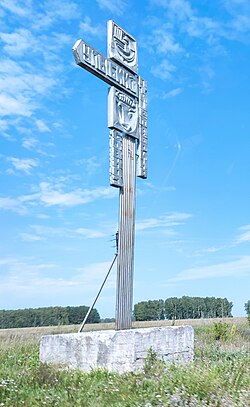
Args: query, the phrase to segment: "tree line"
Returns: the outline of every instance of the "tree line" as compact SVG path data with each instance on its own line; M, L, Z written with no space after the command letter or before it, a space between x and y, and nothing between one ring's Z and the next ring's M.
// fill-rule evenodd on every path
M52 326L63 325L80 324L83 320L88 311L89 307L85 306L79 306L75 307L71 306L65 307L51 307L35 308L12 310L0 310L0 329L11 328L33 327L44 326ZM100 316L97 310L94 308L91 312L88 318L87 323L100 323Z
M245 302L245 310L247 314L247 317L250 324L250 300L248 300L246 304Z
M138 321L164 320L210 318L215 318L232 317L232 310L233 304L226 298L204 297L193 297L183 296L181 298L173 297L165 299L143 301L134 305L133 318ZM33 308L14 310L0 310L0 329L29 327L50 326L80 324L83 320L88 310L88 306L80 306L76 307L70 306L65 307L53 307ZM101 320L99 313L94 307L89 316L87 322L89 323L114 322L114 318L108 318ZM250 299L245 305L245 309L250 323Z
M134 305L134 319L138 321L163 320L187 319L210 318L215 318L232 317L232 312L233 303L228 301L227 298L204 297L194 297L182 296L181 298L173 297L168 298L165 300L160 299L156 300L143 301Z

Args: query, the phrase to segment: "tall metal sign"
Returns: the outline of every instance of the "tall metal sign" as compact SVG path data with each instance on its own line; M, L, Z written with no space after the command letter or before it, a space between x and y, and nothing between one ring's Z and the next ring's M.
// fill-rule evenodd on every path
M77 64L95 75L110 85L108 97L108 126L110 130L110 185L120 189L120 209L117 278L116 323L116 329L130 329L132 324L133 279L134 259L135 209L135 198L136 176L147 179L147 85L145 80L138 76L138 49L136 40L114 22L111 19L108 23L108 57L104 56L82 40L78 40L73 47L73 53Z

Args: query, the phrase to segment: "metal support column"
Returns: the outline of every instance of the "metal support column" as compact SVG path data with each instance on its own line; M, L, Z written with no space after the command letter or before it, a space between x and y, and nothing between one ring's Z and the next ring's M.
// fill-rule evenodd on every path
M143 179L147 179L147 83L142 77L138 76L138 48L136 39L110 19L108 25L108 57L104 56L84 41L79 39L73 47L73 51L76 63L110 85L108 100L108 126L110 130L110 185L120 189L120 210L117 279L116 312L116 330L131 329L132 325L133 285L134 253L135 213L136 160L138 154L137 171L137 176Z
M116 312L116 330L131 329L132 325L133 284L134 254L135 215L135 195L136 173L136 140L128 135L124 135L123 142L123 186L120 190L120 214L119 237L118 253L117 272L117 289Z

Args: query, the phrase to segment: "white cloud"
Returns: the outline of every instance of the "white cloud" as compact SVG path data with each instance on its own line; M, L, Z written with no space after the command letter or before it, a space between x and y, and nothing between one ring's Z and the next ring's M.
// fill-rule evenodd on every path
M25 174L29 175L34 168L38 166L38 162L37 160L28 158L29 159L21 159L13 157L8 157L7 160L11 162L15 169L19 171L23 171Z
M45 240L49 238L53 238L58 237L63 238L72 236L72 234L70 230L62 227L54 227L39 225L30 225L29 228L29 232L24 232L20 233L20 236L22 240L27 241L38 241Z
M200 15L197 9L193 6L193 2L186 0L151 0L151 3L159 7L164 8L168 23L164 23L165 31L168 32L175 29L180 32L188 34L189 36L198 38L204 40L210 48L217 51L217 53L225 52L220 44L220 40L224 38L228 40L234 40L243 41L248 40L247 34L249 34L250 28L250 4L249 0L224 0L220 3L225 9L224 16L219 21L205 15Z
M58 81L57 77L50 76L50 74L37 72L28 64L22 63L18 64L8 58L0 59L0 70L1 74L0 81L0 114L3 116L15 115L20 116L30 117L34 111L34 110L38 108L38 103L34 101L41 95L44 96L56 85Z
M185 0L171 0L165 1L167 0L151 0L151 3L159 7L163 7L164 8L169 12L168 17L172 17L173 19L184 20L193 16L193 10L189 1Z
M160 54L174 54L181 53L183 50L179 43L177 43L174 39L173 34L167 32L163 29L156 29L150 37L150 42L151 46L154 50L155 51Z
M86 284L89 284L90 280L92 282L102 282L106 274L110 267L110 262L99 262L97 263L92 263L84 267L78 268L76 269L77 275L76 275L74 280L78 280L80 283L80 281ZM109 277L108 286L114 288L115 286L115 277L114 275Z
M0 71L3 75L8 74L8 75L13 74L14 77L19 76L22 71L21 65L14 61L9 58L2 58L1 61L0 67ZM5 82L1 82L1 86L3 86Z
M34 234L24 233L20 233L20 236L23 241L31 242L44 240L44 238L40 236Z
M38 140L32 136L31 137L25 138L23 139L22 144L23 147L29 150L32 150L37 149L38 144Z
M21 94L17 95L16 97L2 93L1 95L0 93L0 115L4 116L15 115L30 117L32 114L32 107L33 107L30 99L21 95ZM1 85L0 88L1 90Z
M165 215L158 218L150 218L136 222L136 229L137 231L141 231L154 228L169 228L174 226L178 226L184 224L186 220L191 218L192 216L191 214L183 213L169 213Z
M51 131L44 121L42 120L36 120L36 125L39 131L44 133L45 132L51 132Z
M15 198L4 197L0 197L0 209L6 210L10 210L16 212L20 214L24 214L25 212L25 208L22 204L22 202L20 198L14 199Z
M54 157L54 155L50 153L49 154L48 148L54 147L54 143L50 142L52 141L45 142L42 138L40 142L38 138L37 138L33 136L34 131L30 131L31 135L27 134L25 134L25 136L22 140L22 147L23 147L28 150L33 151L40 155L45 156ZM36 121L33 122L37 126L35 127L40 127L40 132L44 132L42 133L48 132L46 133L51 132L50 128L43 122L38 124L38 126L37 125ZM19 133L23 133L23 131L22 127L18 126L17 128L19 132ZM29 131L25 129L24 128L24 133L28 133L30 132ZM33 123L29 123L31 128Z
M65 0L47 0L45 3L44 8L45 12L50 15L54 18L65 20L70 20L79 18L78 10L78 6L77 3L71 1Z
M93 189L82 189L78 188L69 192L63 192L55 187L46 182L42 182L40 185L40 194L39 192L40 200L47 206L52 206L57 205L69 207L88 203L94 201L98 199L108 198L112 198L116 195L111 188L107 187L101 187Z
M232 23L232 28L236 30L237 32L242 33L246 33L250 31L250 15L246 16L247 15L237 15L234 19Z
M38 271L52 269L58 268L58 264L50 263L40 263L36 262L34 258L30 257L30 258L23 259L13 258L2 258L0 261L0 267L4 268L5 273L7 271L16 272L14 271L19 271L22 266L24 265L26 267L26 271L31 274L32 273L34 274L38 272ZM20 277L21 279L21 276L17 276L16 278Z
M2 132L1 135L3 137L7 140L12 141L17 141L17 139L8 133L6 132Z
M94 25L91 20L87 15L82 22L80 24L80 33L87 34L94 36L102 36L105 34L103 26L98 25Z
M62 49L72 43L71 35L60 33L55 30L48 35L44 33L38 35L33 33L31 24L27 24L28 28L18 28L14 31L10 32L0 32L0 38L3 44L3 50L0 62L0 114L3 116L9 116L13 115L20 116L24 119L31 116L44 102L44 97L47 97L55 86L60 86L60 93L64 91L62 84L65 78L59 73L66 71L62 64L62 59L61 55ZM74 3L68 3L64 5L60 3L58 11L53 14L53 18L60 17L67 18L75 9ZM36 21L36 9L31 12L31 15L27 14L26 17ZM58 2L53 1L48 3L53 4L52 8L58 6ZM37 124L41 131L45 131L45 126L42 130L38 120ZM30 61L33 56L34 64ZM18 57L18 61L14 60Z
M82 159L77 161L77 164L81 166L84 166L84 171L89 175L93 175L95 172L96 174L97 169L101 167L101 163L99 162L97 157L95 156L93 156L86 159Z
M8 266L13 264L17 262L18 261L14 258L9 257L5 258L0 258L0 267L6 266L6 265Z
M0 39L6 44L2 47L6 53L10 54L11 57L16 56L20 56L24 54L24 52L25 52L33 48L38 46L37 42L34 37L30 31L26 29L20 28L21 29L17 29L15 32L9 33L0 32Z
M97 0L97 2L101 9L106 9L110 12L117 15L121 15L124 13L127 6L127 2L123 0Z
M154 0L155 4L160 7L164 7L167 11L167 15L170 27L177 26L181 32L186 32L189 36L203 38L208 41L211 41L211 37L218 37L223 35L224 31L223 27L223 23L214 20L209 17L203 16L199 16L197 10L191 7L191 2L184 0L171 0L167 1L161 0Z
M39 7L39 12L36 6L36 2L32 2L32 0L2 0L0 6L6 11L10 13L15 14L15 17L23 20L26 19L26 23L29 22L29 26L37 30L39 30L47 28L53 24L55 24L57 20L66 20L68 21L74 19L79 18L78 8L76 3L68 1L60 0L48 0L43 2Z
M247 226L243 226L238 229L243 232L237 237L236 242L236 243L240 244L238 243L250 242L250 225L245 225Z
M59 227L45 226L37 224L38 225L29 225L28 232L24 232L20 233L21 240L32 242L44 240L51 238L57 238L65 240L65 238L70 239L77 237L82 237L85 239L90 239L101 238L106 236L112 233L109 229L105 228L105 233L103 230L90 228L80 227L76 229L65 227Z
M169 98L175 97L182 93L183 89L182 91L182 88L176 88L172 90L163 94L162 98L164 99Z
M186 25L186 31L190 36L195 37L204 37L210 42L212 41L211 37L219 36L223 33L222 29L221 24L207 17L192 17L192 18Z
M144 187L146 187L150 189L151 190L157 191L160 192L167 192L165 191L171 192L176 191L176 187L172 186L163 186L165 185L159 186L155 185L150 182L146 181L144 181Z
M2 132L8 129L9 126L7 121L2 119L0 119L0 131L2 131Z
M207 15L200 15L206 11L205 9L195 8L194 3L187 0L150 0L154 5L163 8L163 15L153 26L157 24L157 28L153 32L146 42L151 52L157 53L162 56L166 55L168 60L159 61L157 66L154 66L151 71L154 76L164 80L171 80L173 76L180 83L186 82L190 74L189 70L192 62L192 70L199 72L200 66L210 66L209 60L214 60L215 55L220 55L226 54L224 38L229 38L229 34L232 25L224 19L217 20ZM205 92L211 91L211 77L207 76L202 79L202 85ZM192 52L187 51L190 46L190 36L192 43ZM173 75L176 69L178 65L178 71ZM183 66L188 68L183 70ZM204 51L200 52L201 48Z
M76 228L76 233L79 234L85 238L89 239L105 237L103 236L107 235L103 232L99 230L84 228L78 228L77 230Z
M233 277L237 277L250 275L250 256L243 256L237 260L229 262L214 264L214 265L195 267L187 269L181 272L175 277L168 280L168 282L175 282L191 280L205 279L210 278Z
M154 76L164 80L168 80L172 79L172 75L173 73L176 69L176 67L166 59L164 59L161 63L151 69L151 72Z
M16 16L23 17L28 16L30 12L29 11L31 4L32 1L30 0L23 0L25 1L19 0L1 0L1 7L6 10L12 12L12 13L18 15Z
M114 188L106 187L99 187L91 189L83 189L79 188L66 192L63 191L61 185L53 185L47 182L40 182L37 192L29 195L23 195L15 198L5 197L0 198L0 209L5 210L11 210L20 214L25 214L30 206L41 206L49 207L53 206L68 207L72 207L89 203L100 199L111 199L117 196L117 194Z
M193 13L193 10L189 1L185 0L171 0L168 2L170 11L174 14L175 17L177 17L182 20L188 18L192 17Z
M13 298L15 298L14 304L14 308L27 307L27 303L34 307L39 306L45 306L63 304L69 304L76 303L82 304L82 295L84 294L84 301L86 305L91 303L105 277L110 266L110 262L93 263L82 267L77 267L72 269L68 272L69 277L54 277L52 274L55 269L57 272L61 265L50 263L40 263L31 258L21 259L15 259L8 258L4 259L0 259L0 267L2 274L0 289L0 306L5 308L9 307L13 308ZM113 272L109 277L105 286L105 290L110 289L114 290L115 284L115 275ZM11 297L12 301L8 301Z
M250 12L250 4L248 0L223 0L223 3L226 10L234 17L243 16L243 15L248 16L249 16Z

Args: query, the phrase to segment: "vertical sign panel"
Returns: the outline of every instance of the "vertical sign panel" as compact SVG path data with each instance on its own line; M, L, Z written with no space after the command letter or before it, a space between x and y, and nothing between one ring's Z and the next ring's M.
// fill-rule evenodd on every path
M122 187L123 185L123 137L121 132L114 129L115 130L111 130L110 135L110 185L116 187Z
M147 84L145 80L140 77L138 78L139 98L139 138L137 154L138 154L137 171L137 176L144 179L147 178L147 159L148 143L147 120Z

